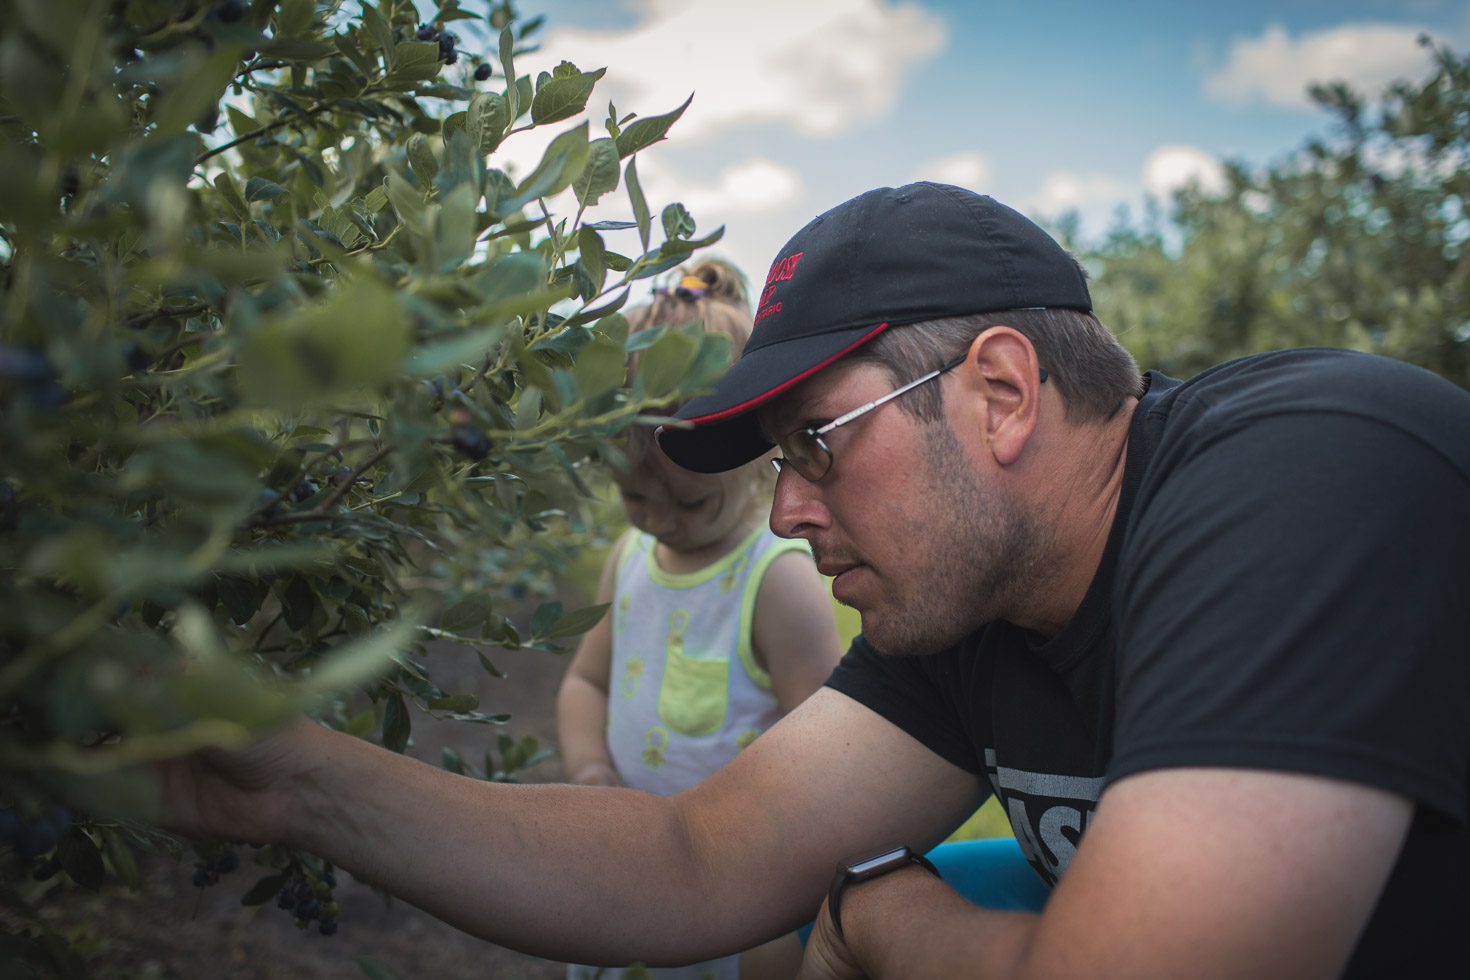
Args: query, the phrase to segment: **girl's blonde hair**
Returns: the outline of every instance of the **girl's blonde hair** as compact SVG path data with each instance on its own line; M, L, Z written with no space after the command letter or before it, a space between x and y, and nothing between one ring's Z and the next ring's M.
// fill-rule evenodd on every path
M701 323L705 332L728 337L731 347L731 363L738 358L754 327L744 275L733 264L717 259L705 259L690 269L675 270L667 286L656 289L652 304L627 311L630 333L656 328L678 326L697 321ZM636 465L646 452L656 449L651 425L635 424L628 428L626 447L629 466ZM769 488L775 473L764 457L725 475L733 479L750 482L753 486ZM636 353L630 361L630 371L636 367ZM667 410L671 412L678 406L669 406Z

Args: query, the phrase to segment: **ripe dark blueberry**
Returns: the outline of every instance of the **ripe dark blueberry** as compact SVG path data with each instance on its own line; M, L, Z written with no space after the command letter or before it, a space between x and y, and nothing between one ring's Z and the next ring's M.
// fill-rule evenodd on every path
M122 346L121 351L124 362L131 371L136 373L147 368L151 362L151 358L146 350L134 341L128 340Z
M209 871L202 865L196 865L192 878L192 882L195 887L203 888L209 884L208 877Z
M439 36L437 31L430 24L422 24L419 28L416 34L417 40L425 42L435 41Z
M320 912L320 904L314 897L306 900L297 905L296 912L297 917L309 921L316 919Z
M293 910L296 904L296 900L294 895L289 887L284 887L278 895L277 908L284 910Z
M455 48L457 42L455 36L450 33L446 32L439 35L438 43L442 53L446 54Z
M336 468L329 480L332 485L337 486L343 485L353 478L353 471L351 467L343 465Z
M71 401L71 392L59 382L53 380L31 390L29 394L29 402L34 410L43 414L52 414L57 412Z
M6 808L0 811L0 842L9 842L14 840L20 829L21 823L18 813L12 808ZM13 493L7 485L0 483L0 489L10 493L13 500ZM4 502L0 502L1 507Z
M308 900L312 894L310 885L301 879L297 879L293 889L293 894L298 903Z
M455 449L465 456L475 461L480 461L488 456L492 447L491 440L483 432L471 425L461 425L455 427L452 432L452 443Z
M474 73L475 80L480 81L485 81L491 78L492 74L492 68L490 64L486 63L482 63L476 69Z
M262 488L257 497L256 508L264 507L263 515L272 516L279 512L279 502L281 495L275 490L268 488Z
M216 6L215 11L219 20L225 22L234 22L240 20L246 12L246 7L243 0L223 0Z
M316 481L310 478L305 478L298 483L293 489L291 496L293 501L297 503L303 502L319 491L319 486Z
M52 802L46 805L42 812L40 819L55 832L58 838L72 827L72 818L69 810L61 804Z
M55 849L58 840L56 832L43 821L30 821L22 826L16 836L14 849L23 861L30 861Z
M13 380L25 385L38 385L54 380L55 374L46 356L38 350L22 347L0 347L0 380Z
M319 924L319 933L325 936L331 936L336 934L338 930L338 924L336 919L323 919Z
M458 50L451 49L445 54L442 53L442 59L446 65L453 65L457 63L459 56Z
M240 861L237 853L232 850L225 852L215 859L212 866L213 870L221 874L226 874L235 871L239 866Z

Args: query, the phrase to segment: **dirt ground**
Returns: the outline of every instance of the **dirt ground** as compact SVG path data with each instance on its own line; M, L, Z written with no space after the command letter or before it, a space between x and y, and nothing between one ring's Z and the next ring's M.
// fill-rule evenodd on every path
M191 885L192 860L177 864L165 857L143 863L144 883L138 894L111 885L99 896L75 888L46 903L61 925L89 947L97 980L358 980L371 975L358 964L359 958L371 958L401 980L548 980L565 977L565 965L515 953L469 936L404 903L395 901L391 909L368 887L341 873L335 896L341 907L339 933L332 937L298 929L273 900L254 908L242 908L238 899L263 872L249 864L249 849L241 849L242 867L216 886L202 890ZM537 651L498 651L492 659L509 676L497 680L484 672L472 652L450 645L430 651L434 679L452 693L478 693L483 711L513 714L504 728L437 721L416 714L409 753L438 765L444 745L455 747L465 759L479 761L499 730L517 736L533 734L545 745L555 745L554 705L556 688L567 661L566 657ZM556 781L561 771L554 758L524 773L524 782Z

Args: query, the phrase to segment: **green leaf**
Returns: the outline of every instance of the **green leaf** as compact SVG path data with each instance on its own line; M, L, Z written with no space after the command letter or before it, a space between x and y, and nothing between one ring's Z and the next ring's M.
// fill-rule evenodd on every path
M396 68L387 76L387 80L394 82L426 81L437 77L443 64L439 59L439 47L437 43L411 40L397 42L395 48Z
M385 70L390 71L396 66L396 49L391 29L376 8L369 3L364 2L362 6L363 18L364 23L383 51Z
M498 678L505 678L506 676L501 670L482 653L477 653L482 667L488 673Z
M101 832L103 843L103 851L116 876L131 890L137 891L140 883L140 874L136 859L130 846L120 833L111 828L103 828Z
M473 594L460 600L449 607L441 614L440 627L449 632L466 635L478 633L493 613L492 603L488 596L481 594Z
M554 194L565 188L580 174L586 163L589 151L587 141L588 124L584 121L580 125L557 136L548 146L538 167L517 187L516 194L508 200L497 202L495 212L499 218L513 213L531 201Z
M606 338L599 337L582 347L572 368L579 399L590 400L615 389L624 383L626 367L625 355L621 345Z
M677 109L665 115L638 119L623 129L617 137L616 143L620 159L626 158L641 149L663 139L671 126L682 114L692 101L693 94Z
M619 158L614 140L604 138L593 141L588 145L588 159L583 171L572 184L579 202L584 208L595 204L602 195L616 189L619 182Z
M291 36L302 34L312 27L315 17L313 0L280 0L275 27L277 35Z
M227 172L222 172L215 177L213 182L227 206L243 221L250 219L250 210L234 181L233 177Z
M320 659L307 678L297 686L302 695L312 698L345 691L380 677L388 670L394 659L408 649L418 632L417 613L407 609L391 625L338 647Z
M562 74L560 66L556 75L539 87L534 97L531 108L532 121L537 125L555 122L574 116L583 111L596 83L607 72L605 67L594 72L582 73L571 67L571 74ZM571 66L566 61L562 66Z
M254 201L272 199L290 193L285 187L259 176L252 176L247 180L245 194L246 201Z
M382 730L382 745L391 751L402 753L406 747L411 733L411 721L401 695L394 691L384 704L384 716Z
M500 145L510 118L507 101L502 96L492 93L479 93L471 99L466 111L466 129L482 155L490 154Z
M558 621L562 618L562 603L557 601L540 604L533 614L530 624L532 636L540 637Z
M475 710L479 705L480 701L479 697L473 694L459 694L429 699L426 706L432 710L455 712L466 712Z
M89 835L79 827L73 827L60 840L56 854L60 864L67 874L76 884L94 891L100 890L104 877L104 866L100 851Z
M625 181L638 229L643 250L648 251L651 226L651 214L637 177L636 168L636 160L630 160L625 170Z
M579 260L596 287L593 294L601 293L606 277L605 254L606 250L601 236L594 230L584 227L579 231L578 240Z
M432 188L434 177L439 173L439 164L434 155L426 136L416 133L409 138L406 147L406 153L410 167L414 175L425 190Z
M355 961L364 974L371 980L402 980L395 972L372 957L363 956L357 957Z
M516 41L508 26L500 35L498 52L504 76L508 81L506 96L508 118L513 120L520 115L521 105L519 86L511 81L517 78L513 62L513 53Z
M151 108L151 118L155 125L155 138L181 132L217 106L237 67L237 54L232 50L220 50L211 57L183 75L165 89Z
M610 604L604 603L577 610L558 619L540 636L544 639L557 639L580 635L594 627L603 617Z
M239 377L255 405L290 408L340 393L350 393L392 378L411 347L410 324L400 313L399 301L392 291L374 281L365 279L344 284L323 304L306 306L260 323L241 345Z
M260 49L261 53L284 61L302 63L313 63L334 54L336 50L334 45L313 39L280 36L273 38Z
M695 359L698 349L696 341L676 331L668 331L643 353L638 364L637 374L647 395L653 398L662 398L678 388Z
M666 239L671 239L687 238L695 232L695 222L683 205L678 203L672 203L665 207L662 213L661 218L665 233Z

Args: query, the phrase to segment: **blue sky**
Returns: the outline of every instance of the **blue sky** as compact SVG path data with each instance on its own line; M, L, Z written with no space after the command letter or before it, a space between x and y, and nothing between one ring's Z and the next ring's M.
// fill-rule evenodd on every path
M520 72L549 69L565 57L585 71L609 67L588 108L594 136L600 136L610 97L622 113L663 114L694 93L693 103L666 141L639 154L639 174L651 204L684 202L705 232L724 223L727 237L715 249L759 282L780 244L813 216L864 189L934 178L971 186L1046 222L1072 208L1082 216L1084 233L1101 233L1121 205L1137 215L1146 194L1163 197L1187 178L1211 187L1223 159L1259 165L1283 158L1311 136L1330 135L1330 122L1304 95L1309 81L1339 79L1374 93L1396 77L1423 77L1429 60L1414 38L1423 31L1462 52L1470 47L1470 0L1239 0L1233 3L914 0L518 0L523 16L546 15L543 50L518 62ZM523 173L539 159L543 139L531 132L508 142L493 163ZM622 187L596 211L599 218L627 216Z

